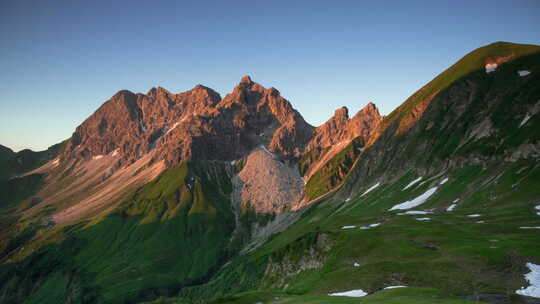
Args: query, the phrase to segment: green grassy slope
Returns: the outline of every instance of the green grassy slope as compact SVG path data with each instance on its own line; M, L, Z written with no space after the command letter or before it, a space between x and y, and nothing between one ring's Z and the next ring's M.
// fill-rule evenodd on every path
M319 295L295 295L279 292L249 292L228 297L211 302L213 304L249 304L254 303L285 304L300 304L304 303L317 304L379 304L429 304L433 303L448 304L472 304L480 302L474 302L456 299L449 296L435 289L427 288L400 288L398 289L384 290L368 296L359 298Z
M429 130L424 130L420 135L423 139L437 136L438 140L434 143L432 158L444 159L454 154L459 157L466 157L470 155L479 155L485 157L490 157L500 155L506 151L513 149L526 142L535 142L540 140L539 118L534 116L527 125L520 126L521 122L540 97L540 88L537 84L540 80L540 54L535 54L517 59L500 68L494 75L484 75L482 71L475 75L471 75L467 80L477 82L477 91L475 99L455 123L440 128L436 126ZM470 139L463 144L463 139L473 125L488 117L492 125L493 133L489 136L478 139ZM535 72L526 78L517 77L517 70L530 70ZM441 112L440 117L434 118L435 122L444 121L445 112ZM489 111L485 117L478 117L478 114L484 112L487 106Z
M427 84L411 96L401 105L385 117L381 125L382 129L386 129L389 126L405 116L419 103L435 93L440 92L454 84L457 81L476 71L484 71L485 62L491 58L510 56L509 60L510 62L516 59L536 53L540 51L540 46L532 45L517 44L506 42L496 42L472 51Z
M409 170L420 172L435 172L449 166L456 167L473 163L491 166L501 162L523 158L532 158L540 137L539 131L540 115L536 114L532 115L525 125L520 125L524 118L536 111L540 97L540 54L538 47L532 46L497 43L472 52L448 70L465 70L468 65L477 69L451 83L447 88L438 87L437 95L427 105L413 96L385 120L386 129L379 130L381 133L377 140L366 148L351 171L341 190L340 196L358 193L381 175L386 180L393 179ZM512 56L510 61L504 63L494 72L487 74L482 66L485 59L498 55ZM517 72L521 70L527 70L532 73L525 77L520 77ZM438 77L449 77L454 74L447 71ZM406 105L412 105L409 110Z
M326 193L341 184L360 153L360 149L363 145L362 138L356 138L340 152L333 157L310 178L305 187L305 192L309 199L314 199ZM303 165L305 162L313 157L312 153L307 153L300 162L300 171L302 172ZM316 152L317 157L319 157Z
M59 303L70 299L77 302L123 303L155 298L161 295L173 295L182 287L203 282L218 269L234 251L228 244L235 225L229 199L231 188L228 176L224 166L216 163L195 163L167 170L157 179L141 188L123 202L114 214L82 226L56 227L36 227L35 238L20 248L21 256L26 252L32 252L27 257L17 261L17 254L11 256L11 260L18 262L1 265L0 302L18 302L24 297L28 303ZM52 240L48 245L42 246L46 239Z
M424 184L419 183L406 190L402 188L417 177L410 173L391 184L383 184L365 196L357 196L348 202L336 203L324 202L310 211L298 222L246 257L246 261L267 265L269 259L284 254L293 256L292 260L301 261L311 254L312 247L289 249L291 245L304 242L312 233L329 235L335 242L330 251L323 255L324 266L306 270L287 278L281 284L271 286L272 274L261 277L258 286L261 290L270 290L268 299L281 296L282 300L269 300L269 303L324 303L328 301L324 294L355 289L361 289L372 294L353 303L371 303L381 296L381 303L393 303L392 296L384 300L380 290L388 286L403 285L434 289L451 303L460 303L456 299L462 296L480 294L493 294L508 295L516 301L520 301L514 292L525 284L523 277L526 262L540 263L540 234L534 230L519 229L523 226L540 226L540 217L533 208L540 203L540 166L534 162L520 162L486 170L475 166L443 172L438 175L423 177ZM433 210L429 215L398 215L401 211L388 211L392 206L417 197L433 186L439 188L424 204L412 210ZM409 293L411 303L439 303L415 289L398 291ZM246 296L241 294L222 298L214 303L238 303ZM359 227L381 222L379 227L364 230ZM449 212L445 209L458 199L456 210ZM355 229L340 229L345 225L355 225ZM447 177L448 181L440 186L441 181ZM480 214L480 217L468 217L472 214ZM428 216L428 221L416 220Z

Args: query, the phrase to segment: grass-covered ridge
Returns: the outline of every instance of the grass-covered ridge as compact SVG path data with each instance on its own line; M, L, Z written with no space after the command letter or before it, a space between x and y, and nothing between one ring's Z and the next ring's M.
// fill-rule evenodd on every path
M456 80L448 87L439 92L429 103L422 103L420 107L415 106L401 119L396 119L388 129L380 130L380 137L373 139L371 143L364 151L349 174L350 178L345 181L340 194L344 196L361 191L366 188L368 183L375 184L374 179L392 180L405 172L418 168L422 171L435 172L448 166L455 167L474 163L489 166L499 162L533 157L540 138L538 126L540 122L540 115L535 114L539 105L540 89L537 84L540 79L540 51L525 55L516 56L499 66L496 71L488 74L482 66L478 69ZM501 53L497 53L497 43L478 50L464 57L462 61L483 58L495 58L507 49L503 47ZM539 49L533 46L511 45L522 52ZM531 73L523 78L517 73L525 69ZM399 108L402 109L415 98L411 98ZM522 126L521 122L529 116L528 122ZM401 126L407 126L399 133ZM479 52L484 55L472 56Z
M37 168L61 154L65 148L68 140L64 140L63 142L53 145L46 150L37 152L27 149L15 153L6 147L0 146L0 181L7 180L17 175L25 173Z
M308 181L305 187L305 192L309 199L314 199L323 195L329 191L340 185L347 175L361 151L363 144L362 139L358 137L350 143L341 151L333 157L316 172Z
M311 150L302 155L302 156L299 160L298 164L298 168L301 175L305 175L308 171L311 166L323 155L331 149L331 147L322 148L320 147L316 147Z
M384 118L380 126L380 130L385 130L391 125L402 119L407 115L420 103L425 100L449 87L458 80L476 71L485 70L485 65L488 60L493 60L499 57L508 57L507 62L511 62L525 56L534 54L540 52L540 46L534 45L517 44L506 42L496 42L472 51L428 83L423 87L411 96L401 105Z
M195 215L199 214L210 217L214 217L218 213L230 213L230 202L225 198L226 193L230 193L231 187L227 173L223 170L214 178L222 180L212 181L208 179L204 170L209 169L209 167L194 164L183 164L176 168L164 171L158 178L142 187L126 200L119 208L119 212L124 213L131 216L136 215L143 215L142 223L157 221L164 221L178 216ZM209 188L204 192L203 187Z

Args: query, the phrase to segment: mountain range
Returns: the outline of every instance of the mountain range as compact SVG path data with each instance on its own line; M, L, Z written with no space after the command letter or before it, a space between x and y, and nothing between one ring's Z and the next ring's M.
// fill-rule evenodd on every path
M70 138L39 153L28 150L16 152L0 145L0 303L352 303L442 303L470 303L475 300L493 303L540 303L540 161L540 46L498 42L472 51L417 91L389 115L383 117L371 101L351 117L346 107L338 108L332 117L317 128L307 123L278 89L265 87L246 76L224 97L201 84L186 92L174 93L160 87L150 89L146 94L120 90L77 127Z

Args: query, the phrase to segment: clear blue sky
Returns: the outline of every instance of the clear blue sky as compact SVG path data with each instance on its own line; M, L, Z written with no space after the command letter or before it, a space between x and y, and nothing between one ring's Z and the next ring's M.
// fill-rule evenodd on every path
M376 103L383 114L387 114L423 85L468 52L480 46L497 41L540 44L540 1L255 1L41 1L1 0L0 5L0 143L16 150L28 148L40 150L69 137L78 125L119 89L127 89L137 92L145 92L153 86L162 86L174 92L185 91L200 83L213 88L224 96L247 74L262 85L276 87L311 124L318 125L330 117L338 106L346 105L352 115L369 101Z

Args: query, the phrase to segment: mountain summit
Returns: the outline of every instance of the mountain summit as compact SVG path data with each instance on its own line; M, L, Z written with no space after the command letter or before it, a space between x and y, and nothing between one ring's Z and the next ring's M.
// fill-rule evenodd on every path
M120 91L102 106L80 126L76 129L63 157L67 161L74 159L86 159L115 152L120 156L118 167L134 162L143 155L155 151L154 160L165 160L168 166L191 160L232 160L241 158L256 147L263 144L271 151L287 157L298 155L303 151L312 134L312 128L277 90L273 88L267 89L245 76L232 92L222 99L215 91L200 85L186 92L174 94L162 88L153 88L146 94L137 94L127 91Z

